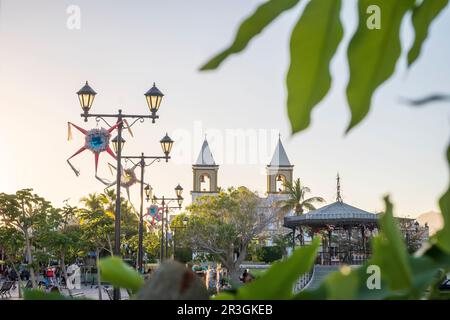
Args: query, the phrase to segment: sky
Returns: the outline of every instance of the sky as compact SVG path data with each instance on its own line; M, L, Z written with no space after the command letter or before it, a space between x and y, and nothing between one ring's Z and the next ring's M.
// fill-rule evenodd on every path
M340 173L344 202L372 212L383 210L383 195L390 194L397 215L414 217L426 211L438 210L437 199L447 186L448 174L444 153L449 140L450 126L448 105L437 104L415 109L399 103L401 97L421 97L436 92L450 92L450 45L448 34L450 27L450 9L446 9L435 22L418 62L410 69L406 68L405 56L413 38L409 17L402 26L403 54L394 76L377 91L368 117L348 135L344 134L350 118L345 96L348 68L345 58L348 42L356 27L356 0L344 1L342 15L345 37L332 64L333 85L328 95L313 112L311 126L304 132L292 136L286 109L286 90L284 81L289 62L288 46L290 33L306 2L279 18L251 43L243 53L231 57L215 72L198 72L201 65L231 42L239 24L261 1L250 0L126 1L0 0L0 106L2 123L0 127L0 192L12 193L19 189L29 187L58 206L67 198L73 204L89 193L102 191L104 186L94 178L94 155L86 152L72 160L82 174L77 178L65 160L83 145L83 135L73 130L73 140L67 142L67 121L88 129L105 126L91 118L87 124L80 117L81 110L75 93L87 79L97 94L91 112L114 113L121 107L124 113L148 114L144 94L154 82L165 95L155 125L147 121L133 126L134 138L126 135L125 154L162 155L159 142L166 132L176 141L170 162L155 163L146 170L146 181L151 184L157 196L174 196L174 187L179 183L185 188L184 196L188 204L192 187L192 167L206 134L219 169L219 185L223 187L244 185L263 194L266 190L265 165L269 162L280 133L291 163L295 165L294 176L300 177L316 196L322 196L331 204L336 198L335 176ZM115 161L108 155L101 154L98 175L113 181L106 163ZM68 10L74 5L80 8L80 29L68 28L67 23L72 14ZM138 204L139 188L135 185L131 190L132 202Z

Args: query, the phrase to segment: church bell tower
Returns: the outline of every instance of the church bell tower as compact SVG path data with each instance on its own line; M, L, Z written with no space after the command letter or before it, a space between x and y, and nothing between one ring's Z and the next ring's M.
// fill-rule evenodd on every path
M208 194L218 194L218 187L217 183L218 173L219 166L215 162L207 141L206 137L203 143L198 157L196 163L192 165L193 171L193 189L191 192L192 198L194 202L197 197Z
M281 194L285 193L285 183L287 182L292 183L293 177L293 165L291 165L285 150L281 141L280 136L271 161L266 167L267 171L267 191L268 195L275 194Z

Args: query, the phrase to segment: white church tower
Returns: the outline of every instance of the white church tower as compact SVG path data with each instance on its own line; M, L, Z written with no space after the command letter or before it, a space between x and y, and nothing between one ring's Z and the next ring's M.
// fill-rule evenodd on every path
M285 184L287 182L292 183L293 179L293 170L294 166L290 163L289 159L280 138L279 138L273 155L270 163L266 166L267 174L267 197L263 199L264 203L263 207L269 208L273 208L274 204L281 200L287 200L289 196L286 191ZM264 245L273 246L273 236L285 234L289 231L283 227L283 221L279 220L269 225L264 231L266 237L266 244ZM292 211L286 214L291 215Z
M281 195L285 194L285 183L287 182L292 183L293 179L293 170L294 166L290 162L280 138L279 139L273 155L272 159L266 168L267 172L267 193L269 197L276 195L280 196Z
M203 143L199 154L195 164L192 165L193 171L193 189L191 192L193 202L196 198L203 195L213 195L218 193L218 172L219 166L215 162L207 141L206 137Z

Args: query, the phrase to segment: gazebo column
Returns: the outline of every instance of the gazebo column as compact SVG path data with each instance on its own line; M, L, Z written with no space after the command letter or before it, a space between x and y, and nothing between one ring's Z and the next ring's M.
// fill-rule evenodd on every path
M362 226L361 229L362 248L363 252L363 258L365 261L366 257L366 249L365 232L365 226Z
M331 248L332 231L330 228L328 231L328 251L329 261L329 265L333 264L331 262L332 259L331 258L331 250L332 246Z
M347 233L348 231L348 263L351 264L352 258L352 252L351 248L352 242L351 244L352 234L352 227L350 224L348 227Z
M303 246L304 246L304 233L303 226L300 226L299 229L301 237L300 238L300 245Z
M295 234L296 228L295 225L292 229L292 252L294 252L295 248Z

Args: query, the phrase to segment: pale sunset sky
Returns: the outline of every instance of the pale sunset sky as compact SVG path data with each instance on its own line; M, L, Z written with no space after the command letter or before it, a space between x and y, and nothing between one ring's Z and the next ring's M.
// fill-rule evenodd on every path
M202 73L197 70L209 58L230 43L241 20L250 14L261 1L221 0L162 1L62 0L0 0L0 100L1 117L0 136L0 192L12 193L21 188L31 187L58 207L68 197L73 205L85 194L103 191L103 186L94 177L94 156L88 151L73 159L73 163L82 173L77 178L65 160L83 145L82 134L73 130L74 139L67 142L67 121L88 129L97 126L92 118L86 124L80 117L81 110L76 93L87 79L97 93L92 112L111 113L122 107L124 113L148 113L144 95L154 81L165 95L156 124L138 123L133 128L134 138L127 136L126 154L161 155L159 141L167 131L176 142L170 163L154 163L147 171L146 177L158 195L174 196L173 187L179 183L185 188L184 195L189 204L192 185L192 165L198 154L205 133L211 141L211 150L220 166L219 185L223 187L244 185L263 194L266 187L264 167L270 161L279 131L291 162L295 165L294 176L302 179L315 195L324 197L331 204L335 198L335 177L338 170L341 176L344 201L367 211L383 210L382 195L391 194L396 214L411 217L430 210L438 210L437 200L448 184L448 171L444 155L450 134L449 104L436 104L421 108L413 108L399 103L401 97L420 97L437 92L450 92L450 9L446 9L434 23L419 60L409 71L406 67L405 55L413 39L409 17L402 27L403 55L395 76L379 89L373 99L373 108L368 117L348 135L344 135L350 116L345 97L345 87L348 80L348 66L345 59L348 42L356 26L356 0L344 0L342 16L346 35L332 64L333 85L327 97L314 111L311 127L291 137L286 108L286 91L284 81L289 61L288 47L290 32L306 1L277 20L250 44L244 52L228 59L217 71ZM223 141L242 130L255 134L257 140L240 149ZM80 30L67 28L67 7L77 5L81 10ZM100 155L99 176L113 180L106 163L115 161L106 153ZM131 187L133 203L138 204L139 187Z

